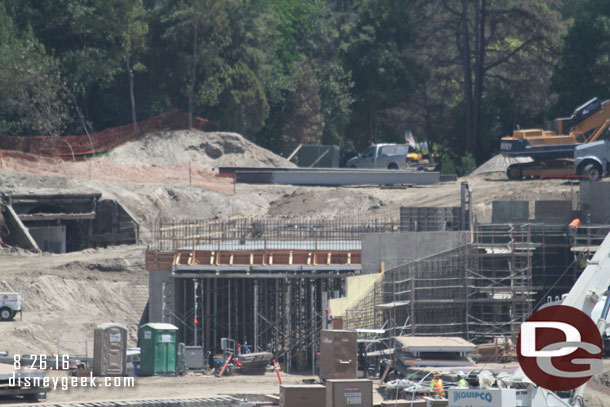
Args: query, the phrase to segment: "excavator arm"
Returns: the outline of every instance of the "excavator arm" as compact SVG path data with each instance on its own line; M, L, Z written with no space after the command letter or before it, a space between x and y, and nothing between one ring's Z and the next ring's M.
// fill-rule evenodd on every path
M589 134L585 142L593 142L605 131L602 129L610 119L610 100L607 100L601 103L601 107L595 112L578 123L570 127L570 134L577 135L581 134L584 135Z
M608 118L591 136L588 141L589 142L593 142L597 140L603 133L606 130L610 127L610 118Z

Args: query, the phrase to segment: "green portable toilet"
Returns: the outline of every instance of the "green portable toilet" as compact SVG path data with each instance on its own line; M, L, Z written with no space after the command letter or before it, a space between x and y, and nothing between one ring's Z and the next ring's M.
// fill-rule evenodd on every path
M149 323L139 327L139 342L141 350L140 374L145 376L162 375L176 375L176 356L177 350L176 337L178 328L172 324L162 323Z

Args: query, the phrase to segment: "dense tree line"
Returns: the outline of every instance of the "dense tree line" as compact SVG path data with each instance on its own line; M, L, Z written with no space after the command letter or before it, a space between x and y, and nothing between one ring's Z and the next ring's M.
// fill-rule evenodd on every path
M264 146L287 155L299 143L338 144L345 150L358 150L372 142L404 140L405 131L411 130L418 141L425 141L448 160L482 161L498 151L500 139L517 127L540 126L554 117L568 115L578 105L593 97L610 98L610 0L138 0L0 0L0 135L56 135L81 134L136 121L177 107L192 114L219 121L222 130L238 132Z

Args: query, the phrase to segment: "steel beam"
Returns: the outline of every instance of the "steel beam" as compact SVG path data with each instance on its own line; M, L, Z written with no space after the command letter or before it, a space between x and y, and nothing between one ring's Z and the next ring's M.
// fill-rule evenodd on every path
M438 172L394 170L362 169L281 169L277 170L269 169L258 170L235 171L235 180L239 183L262 184L303 185L321 185L325 186L348 185L393 185L397 184L410 185L427 185L440 183L440 176Z
M266 272L272 274L276 272L281 272L310 273L314 274L317 272L352 272L361 270L361 264L353 264L349 265L341 264L317 265L254 265L239 265L235 266L221 265L210 265L195 264L191 265L176 265L172 267L173 274L180 274L184 272L211 272L225 275L231 272L253 273L255 272L264 273Z

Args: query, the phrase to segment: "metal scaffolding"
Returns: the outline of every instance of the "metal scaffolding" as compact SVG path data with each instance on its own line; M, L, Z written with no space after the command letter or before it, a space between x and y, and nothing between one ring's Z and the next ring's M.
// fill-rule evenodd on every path
M515 344L520 326L531 314L535 293L532 288L532 254L541 245L532 242L531 225L525 225L491 225L479 226L476 230L475 239L467 265L466 278L467 287L466 306L467 311L466 338L476 342L487 342L496 337L511 338Z
M516 339L521 323L531 315L535 302L541 302L547 296L557 296L567 291L578 275L578 268L574 264L570 250L572 239L566 225L527 224L489 224L475 225L471 244L426 258L408 263L385 272L383 276L359 302L346 310L346 326L350 328L389 328L391 335L456 335L475 342L484 343L496 337Z
M176 293L175 310L166 310L169 319L179 327L180 341L190 346L202 346L204 350L219 354L222 338L231 338L242 345L251 345L254 351L270 351L278 361L285 363L288 370L303 370L314 367L318 346L319 331L327 327L328 300L333 294L342 295L344 291L344 278L339 276L335 278L250 278L245 275L241 278L226 278L211 276L202 276L198 278L183 278L178 275L173 278Z

